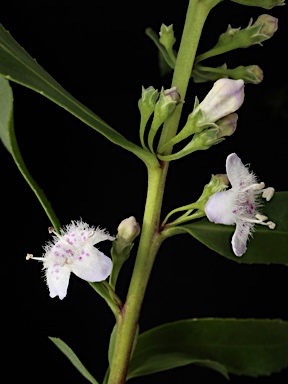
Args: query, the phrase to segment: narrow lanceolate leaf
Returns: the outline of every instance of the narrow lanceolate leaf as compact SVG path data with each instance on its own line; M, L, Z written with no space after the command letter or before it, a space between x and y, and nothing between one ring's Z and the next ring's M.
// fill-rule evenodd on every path
M112 142L130 151L143 160L148 162L155 161L154 156L128 140L112 128L94 113L74 98L39 65L12 37L0 23L0 74L6 78L29 88L41 94L68 111L86 124L99 132Z
M270 202L266 203L263 210L264 214L268 216L270 220L276 223L276 228L272 230L260 225L256 225L256 230L253 235L248 244L248 248L246 252L241 258L234 255L231 245L231 239L236 227L212 223L205 219L189 224L167 229L162 233L168 237L178 234L188 233L219 254L239 263L246 263L251 264L255 263L262 264L279 264L288 265L288 192L277 192Z
M98 383L95 378L91 375L82 363L77 356L69 346L59 338L49 337L49 338L61 351L70 361L74 366L90 383L94 384L98 384Z
M50 204L45 195L30 174L26 167L20 152L15 135L13 117L13 93L8 81L0 76L0 138L12 156L18 168L40 202L51 222L57 232L60 228L60 224Z
M190 364L197 364L217 371L228 378L228 374L244 375L254 377L273 374L280 371L288 366L288 323L280 320L232 319L210 319L189 319L166 324L152 329L139 336L137 345L130 363L128 375L129 379L140 376L147 375Z

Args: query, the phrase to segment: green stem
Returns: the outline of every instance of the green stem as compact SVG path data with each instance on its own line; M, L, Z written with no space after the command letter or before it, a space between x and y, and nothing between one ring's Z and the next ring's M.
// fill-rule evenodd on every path
M183 101L185 99L188 83L191 75L197 49L204 24L209 13L212 8L222 0L190 0L188 8L182 37L178 54L171 86L177 86L179 92ZM176 134L181 116L183 104L179 104L175 111L165 122L158 146L159 149L167 142L173 138ZM172 152L172 148L170 148L162 154L169 154Z
M162 235L158 232L160 212L162 201L166 173L160 166L148 169L148 191L142 229L140 241L134 269L128 293L126 302L122 310L117 319L118 327L108 384L120 384L125 383L127 371L135 333L142 303L149 278L156 254L163 240Z
M125 382L139 316L144 296L154 261L159 248L164 238L159 231L160 217L165 184L169 163L165 162L157 166L151 163L147 165L148 171L148 190L144 215L141 236L134 269L129 288L125 304L117 318L118 325L108 384L124 384ZM187 12L186 19L172 82L172 86L176 85L184 100L198 44L203 26L211 8L222 0L190 0ZM178 107L164 126L160 141L160 145L169 140L176 134L181 113L183 107Z

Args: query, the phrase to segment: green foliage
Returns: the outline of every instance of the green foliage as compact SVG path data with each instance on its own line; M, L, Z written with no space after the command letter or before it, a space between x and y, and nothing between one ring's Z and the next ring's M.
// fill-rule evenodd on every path
M72 96L57 82L20 46L4 28L0 24L0 74L7 79L13 81L31 89L39 93L65 109L80 120L100 133L112 142L133 153L146 163L155 163L157 160L153 155L128 140L112 128L94 113L78 101Z
M254 377L275 373L288 366L288 323L280 320L232 319L209 319L189 319L166 324L152 329L139 336L137 345L129 366L128 379L140 376L147 375L190 364L201 365L217 371L227 378L229 374L243 375Z
M56 231L59 232L60 228L60 224L54 211L50 203L44 193L37 184L30 174L24 162L19 149L15 135L13 117L13 93L8 81L0 76L0 112L1 110L0 119L0 138L3 142L5 146L12 156L19 170L40 202L51 222Z
M167 229L163 234L168 237L176 234L187 233L191 235L216 252L225 257L239 263L244 263L251 264L255 263L260 264L279 264L288 265L288 255L287 251L288 247L288 192L277 192L270 202L265 205L265 214L276 223L276 228L272 230L258 224L252 240L251 238L246 253L241 257L236 257L232 251L231 242L231 237L236 227L212 223L206 219L200 220L197 222Z
M82 363L77 356L69 346L59 338L49 337L49 338L60 350L70 361L74 366L90 383L94 384L98 384L98 383L95 378L91 375Z

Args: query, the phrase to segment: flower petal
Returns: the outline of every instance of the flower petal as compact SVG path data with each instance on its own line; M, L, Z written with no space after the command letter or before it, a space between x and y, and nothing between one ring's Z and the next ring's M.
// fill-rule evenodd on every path
M50 260L50 261L44 263L44 268L46 268L46 280L49 290L51 299L57 296L62 300L66 295L71 271L69 267L65 264L62 266Z
M239 257L243 255L246 252L247 248L247 243L250 232L250 227L249 223L239 222L236 225L236 229L233 235L231 243L232 243L232 248L235 255Z
M97 249L93 247L84 247L81 253L75 261L71 265L71 271L79 277L87 281L93 282L97 282L105 280L112 272L112 260Z
M106 240L110 240L111 241L115 240L115 237L109 235L104 229L96 228L93 235L91 237L89 242L93 245L97 244L98 243Z
M230 225L235 224L236 218L234 211L235 210L237 194L231 189L226 191L217 192L211 196L205 206L205 212L207 217L210 221L215 223L220 224Z
M255 183L256 179L252 172L251 174L249 171L242 162L240 158L234 153L232 153L227 157L226 162L226 172L231 185L233 189L239 190L240 188L244 188Z

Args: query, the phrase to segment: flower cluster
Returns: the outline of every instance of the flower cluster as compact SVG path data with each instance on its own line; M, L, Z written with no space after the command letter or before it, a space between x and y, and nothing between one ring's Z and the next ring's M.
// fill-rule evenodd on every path
M268 221L268 217L260 213L260 209L261 205L258 199L260 195L268 201L271 199L274 193L274 188L270 187L265 189L264 182L258 183L255 175L246 168L239 157L234 153L228 156L226 162L226 172L232 188L228 190L215 193L209 199L205 207L205 212L209 220L215 223L229 225L236 224L236 229L232 239L232 245L233 251L236 256L241 256L245 253L247 248L246 243L254 228L255 224L267 225L270 229L275 229L275 223Z
M54 234L53 240L46 244L44 247L45 252L42 258L34 257L28 253L26 259L32 259L42 261L48 287L52 298L59 296L60 300L66 296L71 272L81 278L90 282L97 282L105 280L111 274L112 268L112 260L93 246L100 242L107 240L113 241L114 237L110 236L105 230L92 227L80 220L81 221L74 221L61 230L61 235L57 234L51 226L48 231Z

